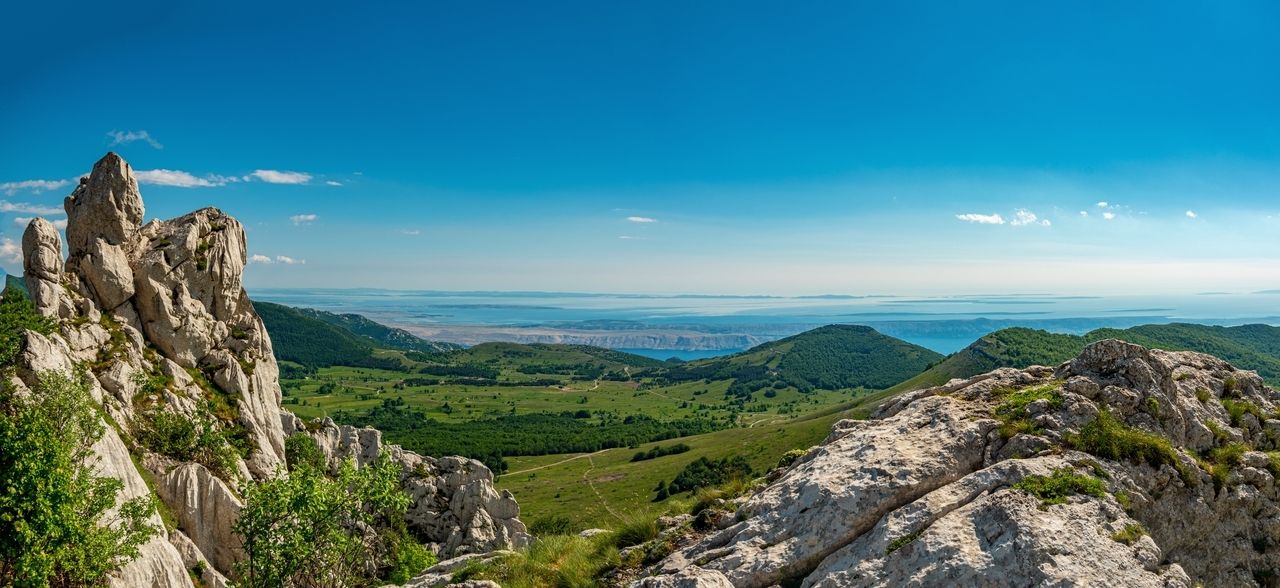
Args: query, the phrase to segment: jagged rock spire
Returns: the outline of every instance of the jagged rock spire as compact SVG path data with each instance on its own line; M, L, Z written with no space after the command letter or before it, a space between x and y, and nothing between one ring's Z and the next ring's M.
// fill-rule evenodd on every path
M128 163L114 152L109 152L94 165L89 176L81 179L79 186L65 199L64 206L68 217L67 236L71 258L78 258L90 248L97 239L102 239L109 245L130 248L135 240L145 212L137 182Z

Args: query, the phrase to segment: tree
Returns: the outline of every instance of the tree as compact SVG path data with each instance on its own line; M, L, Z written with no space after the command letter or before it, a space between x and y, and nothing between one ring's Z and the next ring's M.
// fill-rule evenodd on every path
M85 586L100 583L106 576L138 556L138 549L158 531L147 522L156 510L150 496L125 501L114 516L107 516L124 484L118 479L95 476L89 464L94 443L106 432L100 416L95 412L84 376L69 377L57 372L44 372L30 394L19 394L7 386L0 394L0 586Z
M11 287L5 289L0 296L0 366L8 366L13 362L20 350L23 330L30 330L45 334L52 332L54 325L53 321L37 313L31 301L17 289Z
M403 518L410 501L400 486L400 467L384 455L375 463L359 469L348 459L333 476L301 460L290 473L244 488L245 506L233 528L242 538L247 558L237 566L239 585L247 587L295 587L299 588L378 585L368 574L372 567L385 579L405 580L433 563L430 554L407 534ZM294 452L310 454L295 440Z

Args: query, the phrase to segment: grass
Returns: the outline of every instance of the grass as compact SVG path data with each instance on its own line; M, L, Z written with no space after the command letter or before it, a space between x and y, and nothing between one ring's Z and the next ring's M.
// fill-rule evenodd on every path
M1115 533L1111 536L1112 540L1128 545L1132 545L1147 533L1144 527L1138 523L1133 523L1125 526L1122 530Z
M892 541L886 548L885 555L887 556L915 541L923 533L923 529L898 538Z
M452 581L456 583L468 580L486 580L495 581L505 588L540 588L552 586L559 588L584 588L598 586L597 578L620 563L618 550L607 535L593 538L585 538L569 535L543 537L527 549L488 564L474 564L464 567L453 575Z
M1175 468L1187 485L1194 485L1198 477L1189 467L1184 464L1169 440L1161 436L1131 428L1117 420L1111 413L1103 410L1096 419L1083 427L1079 433L1069 435L1066 439L1067 444L1071 447L1099 457L1115 460L1128 460L1140 463L1144 462L1155 467L1167 464Z
M1196 389L1195 394L1197 399L1203 404L1207 404L1212 397L1212 393L1207 389L1202 387Z
M1060 390L1061 382L1055 381L1021 390L1011 389L997 389L992 392L1004 399L994 410L995 417L1001 422L1000 433L1003 438L1008 439L1023 433L1032 434L1039 430L1030 420L1026 410L1029 404L1042 400L1047 401L1052 409L1060 409L1063 403L1063 397Z
M1245 414L1253 415L1260 423L1266 420L1266 416L1260 408L1250 402L1243 400L1235 400L1228 398L1223 398L1221 402L1230 416L1230 422L1233 427L1239 427Z
M1231 470L1241 464L1243 460L1243 454L1251 448L1243 443L1229 443L1223 446L1212 449L1208 454L1208 459L1210 463L1210 472L1216 489L1224 488Z
M1066 502L1068 497L1074 495L1084 495L1096 497L1101 497L1105 494L1106 488L1103 481L1088 475L1077 474L1069 467L1054 469L1050 476L1034 475L1027 476L1014 485L1012 488L1026 492L1041 499L1041 508Z
M654 488L659 481L669 481L691 462L701 457L717 459L734 455L743 455L756 471L764 472L775 466L791 450L812 447L825 438L834 422L866 409L859 403L751 428L741 427L678 439L691 447L689 452L654 460L633 463L631 459L637 450L647 450L662 443L643 444L636 448L617 448L591 454L568 454L506 458L509 463L509 472L500 477L495 486L514 492L520 503L523 517L533 519L561 516L573 521L573 529L609 528L618 524L618 515L641 513L652 517L675 512L688 512L693 498L682 494L660 502L652 502Z

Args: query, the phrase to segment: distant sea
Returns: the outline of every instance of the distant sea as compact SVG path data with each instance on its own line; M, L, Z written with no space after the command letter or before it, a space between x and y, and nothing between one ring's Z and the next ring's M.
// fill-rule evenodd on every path
M250 292L255 299L340 313L356 313L428 338L470 344L488 341L580 343L604 346L661 359L676 357L687 360L726 354L829 323L866 324L886 333L943 353L955 352L983 335L1000 328L1022 326L1078 335L1099 327L1123 328L1140 324L1180 322L1226 325L1253 323L1280 324L1280 291L1136 296L1064 296L1048 294L932 296L840 295L805 297L612 294L533 292L465 292L358 289L255 289Z

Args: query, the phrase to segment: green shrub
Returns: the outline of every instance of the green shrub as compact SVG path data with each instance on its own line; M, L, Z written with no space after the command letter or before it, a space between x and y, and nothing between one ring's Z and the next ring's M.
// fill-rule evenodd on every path
M1118 421L1110 412L1102 410L1096 419L1083 427L1079 433L1066 436L1066 443L1073 448L1107 459L1143 462L1156 467L1167 464L1175 468L1186 483L1191 486L1198 478L1181 460L1177 452L1169 441L1163 437L1131 428Z
M1198 400L1203 404L1207 403L1212 397L1212 393L1208 389L1204 388L1197 388L1195 393Z
M296 432L285 439L285 454L289 470L293 471L301 467L322 470L326 468L326 459L315 440L305 432Z
M1041 499L1042 507L1065 503L1068 496L1079 494L1097 497L1105 495L1105 484L1099 479L1089 476L1075 473L1071 468L1064 467L1053 470L1050 476L1034 475L1026 476L1012 487L1024 491Z
M785 453L780 459L776 467L784 468L789 467L802 457L807 454L807 450L803 449L792 449Z
M116 514L108 518L105 513L114 506L123 485L119 479L95 476L89 464L93 446L106 432L84 377L71 378L55 372L42 373L32 395L14 396L9 389L0 392L0 586L87 586L105 583L107 576L139 555L139 548L159 531L147 522L156 509L150 496L125 501Z
M20 351L23 331L30 330L43 334L49 334L56 328L53 321L37 313L32 302L16 288L5 288L0 297L0 366L11 366Z
M402 518L411 500L400 487L400 467L384 455L377 462L358 469L348 459L333 478L320 470L302 467L289 474L242 487L245 505L232 529L242 538L246 559L235 566L239 585L251 588L287 586L354 585L361 586L373 583L368 575L370 568L381 570L380 575L417 573L410 570L426 561L415 547L409 545Z
M200 463L224 479L234 476L238 471L236 465L238 454L228 437L228 431L223 429L202 410L190 417L158 408L145 413L138 422L137 439L143 446L157 453L182 461L192 461Z
M1244 452L1251 450L1248 446L1241 443L1229 443L1223 446L1212 449L1208 454L1210 465L1210 471L1216 490L1224 487L1231 470L1242 463Z
M401 531L391 533L388 542L390 546L389 563L389 570L382 579L394 584L401 585L419 575L425 570L437 563L437 558L432 552L412 538L407 532Z
M1235 376L1227 376L1223 381L1222 385L1224 397L1235 394L1238 390L1238 382Z
M1111 536L1113 540L1130 546L1147 533L1144 527L1138 523L1132 523L1123 528L1122 530L1115 533Z
M482 580L495 581L505 588L585 588L599 586L598 577L606 570L619 565L618 552L606 541L599 538L584 538L576 536L550 536L539 540L530 547L488 564L469 565L454 573L451 581Z

